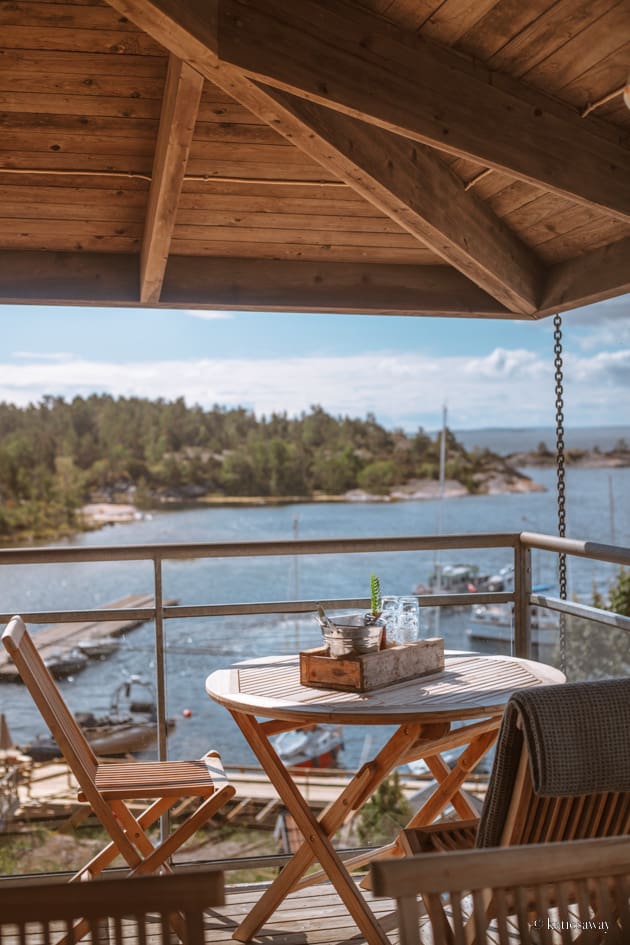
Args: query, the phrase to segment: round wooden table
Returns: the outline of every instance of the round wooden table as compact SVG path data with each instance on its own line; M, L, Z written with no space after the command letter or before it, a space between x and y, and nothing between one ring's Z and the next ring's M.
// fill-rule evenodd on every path
M458 653L446 654L444 671L365 693L336 691L302 686L300 680L298 655L252 659L212 674L205 683L208 694L229 710L302 833L305 841L233 935L237 940L248 941L268 919L289 892L314 880L299 881L316 858L370 945L388 945L388 940L347 869L374 859L375 853L342 863L330 840L352 811L359 810L389 773L397 766L423 757L438 783L435 790L410 821L409 827L431 823L450 802L464 819L477 816L460 789L466 777L495 741L505 706L514 690L564 682L563 674L549 665L511 657ZM363 765L318 821L270 743L270 736L315 722L349 725L397 725L396 731L372 760ZM440 752L466 745L452 769L442 758ZM384 851L395 850L395 843Z

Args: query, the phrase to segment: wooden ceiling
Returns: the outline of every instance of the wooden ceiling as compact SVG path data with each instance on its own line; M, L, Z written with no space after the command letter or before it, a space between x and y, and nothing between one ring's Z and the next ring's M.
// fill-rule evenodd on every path
M475 316L501 318L535 318L630 291L630 113L621 95L630 73L630 0L153 0L0 0L0 301Z

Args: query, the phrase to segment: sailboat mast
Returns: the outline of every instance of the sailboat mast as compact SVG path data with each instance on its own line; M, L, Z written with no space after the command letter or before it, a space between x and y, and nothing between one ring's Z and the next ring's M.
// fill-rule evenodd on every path
M615 525L614 497L612 475L608 474L608 481L609 505L610 529L610 539L613 546L616 542Z
M442 527L443 507L442 502L444 498L445 482L446 441L447 415L447 408L444 404L442 414L442 427L440 444L439 465L439 514L438 533L442 534Z
M443 505L445 486L446 435L447 419L447 407L443 404L442 417L442 426L440 443L439 464L438 520L437 529L438 535L442 535L443 525ZM434 561L434 571L435 577L434 592L438 594L441 592L442 581L441 580L441 565L439 559L439 552L437 550ZM438 634L440 621L440 606L435 609L435 633Z

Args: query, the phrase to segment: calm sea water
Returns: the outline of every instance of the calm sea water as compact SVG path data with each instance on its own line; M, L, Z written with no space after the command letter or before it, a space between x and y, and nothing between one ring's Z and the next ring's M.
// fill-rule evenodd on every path
M309 504L278 507L210 508L156 514L149 519L77 536L67 543L77 546L112 545L155 542L234 541L292 538L296 520L300 538L436 534L455 533L526 530L556 533L555 470L529 470L531 476L549 488L547 492L518 495L484 496L450 500L363 504ZM253 757L226 711L209 700L203 685L208 673L251 655L288 653L317 644L319 634L313 618L261 618L221 618L166 622L168 710L178 721L168 745L173 756L195 756L211 745L220 749L227 763L252 763ZM167 562L164 568L165 594L185 604L312 598L367 596L370 571L380 574L384 593L407 594L428 575L435 561L429 553L408 552L387 555L313 556L302 559L239 559ZM97 607L128 594L152 591L152 569L149 563L121 563L0 567L0 610L12 612ZM569 469L567 496L568 536L630 546L630 469ZM153 624L147 624L128 634L118 653L107 660L90 666L73 680L60 683L71 708L106 713L111 695L126 673L153 674ZM0 687L0 710L6 714L13 737L22 744L44 729L27 693L18 684ZM594 580L603 589L616 569L599 563L569 559L570 591L589 596ZM347 729L344 763L352 767L385 736L383 730ZM494 572L511 561L508 549L483 552L442 553L441 561L477 563L483 571ZM440 632L450 648L468 648L466 612L448 613L441 617ZM542 553L534 556L534 581L555 583L556 556ZM192 711L190 719L182 715L184 708Z
M551 427L539 427L537 428L484 428L473 430L455 431L456 437L468 449L484 447L501 455L519 452L535 450L542 441L552 451L555 447L555 429ZM630 444L630 427L620 425L600 427L567 427L565 435L565 442L567 449L580 449L587 450L597 447L602 451L610 451L621 439Z

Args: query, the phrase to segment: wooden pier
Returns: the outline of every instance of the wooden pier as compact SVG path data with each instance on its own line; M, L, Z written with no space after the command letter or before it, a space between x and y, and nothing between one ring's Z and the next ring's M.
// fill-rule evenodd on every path
M13 819L24 824L39 822L80 821L89 816L89 807L77 801L78 785L63 758L48 762L24 764L18 790L19 804ZM246 826L262 829L273 829L283 805L281 800L262 769L255 766L232 767L226 765L226 776L236 788L236 794L225 810L225 821L235 826ZM352 772L339 769L304 769L294 774L294 781L312 810L319 814L337 797L352 777ZM414 807L422 798L423 793L433 790L435 785L431 776L409 776L401 775L400 786L404 796ZM470 801L480 809L487 784L487 778L472 775L463 787Z
M226 818L228 822L260 827L273 827L278 814L283 807L282 801L263 770L254 766L235 769L228 766L226 770L227 777L236 788L236 794L227 809ZM340 769L327 769L305 768L293 770L292 779L313 811L320 813L337 797L350 781L353 772ZM435 783L431 774L417 776L400 775L400 787L405 799L413 805L422 800L422 795L433 790ZM472 805L480 810L487 785L487 777L472 775L462 787Z
M81 642L89 640L94 641L107 637L116 637L134 629L146 622L146 619L118 619L110 621L92 621L59 623L48 626L33 635L41 655L45 659L53 654L67 654ZM110 610L148 608L154 607L154 599L152 595L130 595L105 605L99 610ZM19 682L20 678L14 665L3 648L0 647L0 681L9 682ZM172 600L167 600L168 605L176 602Z

